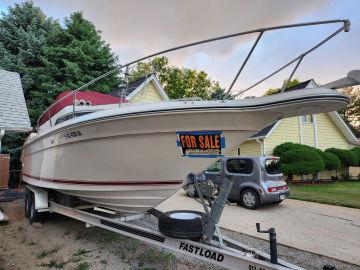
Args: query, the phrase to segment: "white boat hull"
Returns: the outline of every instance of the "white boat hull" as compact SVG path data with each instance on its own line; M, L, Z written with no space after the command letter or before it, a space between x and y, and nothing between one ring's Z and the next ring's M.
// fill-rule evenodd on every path
M146 113L128 113L133 111L140 112L138 107L121 108L104 113L93 114L69 121L69 123L60 125L45 133L34 136L25 143L22 156L24 181L33 185L60 191L106 207L126 212L144 212L156 206L176 192L181 186L189 173L199 173L217 160L212 158L193 158L182 155L182 150L177 144L178 137L176 131L221 131L226 143L221 153L227 155L235 152L238 145L265 126L280 118L302 114L311 108L311 112L327 111L327 107L337 108L344 104L344 100L326 104L322 104L317 98L312 101L306 101L306 108L299 102L244 110L241 106L234 107L226 103L193 111L194 105L186 104L163 112L147 110Z

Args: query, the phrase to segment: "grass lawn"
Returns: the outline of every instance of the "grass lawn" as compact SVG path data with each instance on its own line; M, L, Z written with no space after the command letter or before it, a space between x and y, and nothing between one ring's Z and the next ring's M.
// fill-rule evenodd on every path
M355 182L341 182L324 184L302 185L290 185L290 199L294 199L314 202L333 205L346 206L344 207L360 208L360 180Z

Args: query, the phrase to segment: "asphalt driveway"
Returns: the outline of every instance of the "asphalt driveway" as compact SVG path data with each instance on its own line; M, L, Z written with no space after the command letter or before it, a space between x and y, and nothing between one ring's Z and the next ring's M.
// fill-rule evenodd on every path
M273 227L276 229L278 242L282 244L330 257L355 264L360 266L360 209L355 209L294 200L287 199L282 204L265 206L256 210L248 210L238 206L226 206L220 222L221 227L253 236L261 238L267 238L266 234L260 234L256 232L255 223L260 222L263 229ZM164 211L183 209L198 210L202 210L202 206L192 198L188 198L182 190L181 190L157 207Z

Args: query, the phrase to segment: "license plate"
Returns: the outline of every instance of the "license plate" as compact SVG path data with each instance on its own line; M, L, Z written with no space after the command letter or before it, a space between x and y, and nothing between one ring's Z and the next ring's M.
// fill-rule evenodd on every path
M177 145L181 148L183 156L196 157L218 157L223 155L222 150L225 145L225 138L221 136L223 132L219 131L199 131L197 132L177 132L178 138Z
M280 195L280 200L282 200L286 199L286 195L285 194L281 194L283 195Z

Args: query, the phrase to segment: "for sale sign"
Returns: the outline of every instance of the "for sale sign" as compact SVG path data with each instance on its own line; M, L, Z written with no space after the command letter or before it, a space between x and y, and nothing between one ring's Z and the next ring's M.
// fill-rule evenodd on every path
M225 139L222 135L222 131L194 131L190 132L177 132L178 138L177 145L182 148L182 156L197 157L217 157L222 156L222 150L225 146Z

